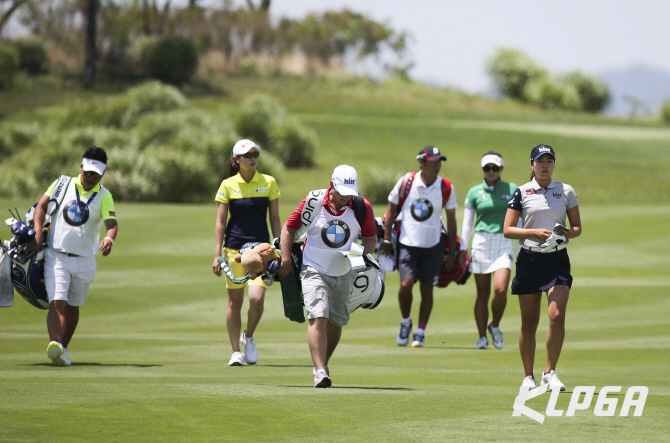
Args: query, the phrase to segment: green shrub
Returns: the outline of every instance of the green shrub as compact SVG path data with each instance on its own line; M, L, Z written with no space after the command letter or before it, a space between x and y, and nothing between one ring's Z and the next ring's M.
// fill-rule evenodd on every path
M258 172L269 175L273 177L280 183L284 176L284 166L279 158L277 158L272 152L263 151L257 168Z
M524 93L525 100L546 109L555 109L580 110L582 106L578 91L573 85L548 77L531 81L526 86Z
M372 204L388 204L388 197L391 191L399 179L402 174L394 173L387 169L383 169L371 168L361 181L363 185L362 188L362 195Z
M537 64L530 58L518 50L501 48L494 53L487 63L487 71L494 81L498 90L504 95L514 99L525 100L524 90L527 84L531 81L540 79L547 76L547 70L543 67Z
M165 85L159 82L153 81L128 90L123 96L119 97L118 102L112 104L110 117L116 118L121 113L120 126L125 128L132 127L142 115L154 112L166 112L184 108L187 106L187 101L183 94L173 86Z
M198 111L176 111L157 114L148 114L139 119L134 129L140 144L140 148L144 148L152 144L158 145L167 144L174 141L178 136L181 140L178 142L187 150L193 148L203 136L207 134L214 128L210 118Z
M666 124L670 124L670 100L666 100L661 110L661 116L663 120Z
M274 98L266 95L258 94L250 96L242 105L240 111L236 118L235 129L243 138L251 139L265 149L271 149L270 143L272 131L277 124L283 120L286 113L284 107Z
M16 49L8 45L0 45L0 90L9 89L14 85L19 67L19 58Z
M152 148L145 151L147 156L154 158L158 164L157 176L151 177L158 183L159 191L159 200L167 202L198 202L210 200L219 184L211 174L208 165L204 156L195 153L181 152L171 150Z
M40 39L33 37L24 37L16 39L11 42L12 46L16 49L19 61L19 69L24 71L31 75L46 72L46 69L48 61L48 55L45 43Z
M273 151L286 167L306 167L313 166L315 150L317 145L317 138L316 134L312 129L306 128L295 118L286 118L273 129L272 140Z
M149 77L149 72L148 68L145 64L149 57L149 53L154 50L155 46L159 41L161 37L152 35L148 36L141 35L134 38L128 50L128 58L134 74L143 77Z
M195 44L190 39L175 35L162 38L154 43L148 43L144 49L141 66L143 66L149 77L155 78L164 82L178 86L189 81L195 73L198 65L198 56Z
M574 72L567 75L563 78L564 82L575 87L578 93L582 106L582 110L589 112L601 112L610 101L610 95L608 87L603 81L594 77L578 72Z

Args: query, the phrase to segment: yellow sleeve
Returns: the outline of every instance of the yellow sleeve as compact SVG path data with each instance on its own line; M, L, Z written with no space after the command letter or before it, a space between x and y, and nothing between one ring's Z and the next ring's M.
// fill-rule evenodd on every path
M218 202L228 204L230 203L230 192L228 189L224 180L221 184L216 194L215 201Z
M111 193L107 192L102 198L100 207L103 220L113 219L116 220L116 216L115 211L113 199Z
M58 183L59 179L56 179L49 187L45 193L44 194L44 195L51 196L52 193L57 183Z
M281 195L279 190L275 179L271 176L266 176L269 182L269 194L268 198L270 202L271 201L278 199Z

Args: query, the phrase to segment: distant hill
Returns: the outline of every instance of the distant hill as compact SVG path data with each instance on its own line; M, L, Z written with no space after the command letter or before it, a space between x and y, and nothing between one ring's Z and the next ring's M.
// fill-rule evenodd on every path
M629 117L631 110L631 104L624 100L624 96L631 96L642 102L647 109L640 109L637 115L642 115L646 112L657 113L664 100L670 99L670 73L642 65L637 65L625 68L608 70L600 73L597 76L608 84L612 97L612 101L605 111L606 114L624 117Z

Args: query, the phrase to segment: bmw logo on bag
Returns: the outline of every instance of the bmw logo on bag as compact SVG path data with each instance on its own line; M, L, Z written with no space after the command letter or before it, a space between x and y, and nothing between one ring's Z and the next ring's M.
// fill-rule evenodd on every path
M433 212L433 206L430 201L422 198L413 202L411 206L411 214L414 219L421 222L426 220L432 216Z
M347 224L339 220L331 220L324 225L321 231L321 238L326 245L332 248L338 248L346 244L350 237L350 229Z
M63 216L65 220L69 225L77 227L81 226L86 223L89 218L89 208L82 209L75 199L68 203L67 203L63 210Z

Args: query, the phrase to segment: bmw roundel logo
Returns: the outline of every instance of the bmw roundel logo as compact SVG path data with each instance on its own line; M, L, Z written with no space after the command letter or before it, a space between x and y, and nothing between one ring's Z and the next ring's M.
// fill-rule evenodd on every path
M432 216L433 212L433 206L429 200L421 198L412 203L411 208L411 214L414 219L421 222L426 220Z
M347 243L350 237L350 229L347 224L339 220L329 220L323 227L321 231L321 238L326 245L332 248L338 248Z
M63 216L65 220L69 225L79 227L86 223L89 218L89 209L87 208L83 210L77 202L76 200L72 200L72 201L66 204L63 211Z

